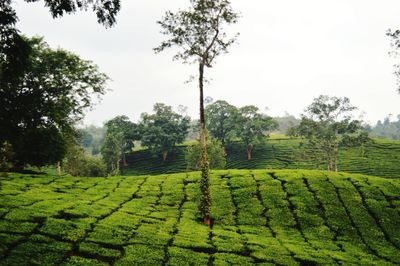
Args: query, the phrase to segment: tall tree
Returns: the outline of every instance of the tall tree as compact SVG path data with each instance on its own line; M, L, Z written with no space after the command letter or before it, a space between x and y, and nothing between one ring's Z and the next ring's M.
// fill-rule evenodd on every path
M238 111L236 107L223 100L219 100L207 106L206 109L207 127L208 131L213 137L217 139L221 142L224 147L227 142L231 141L235 136L236 118L238 114Z
M302 115L300 124L292 130L292 134L305 138L310 149L308 149L318 156L323 158L327 165L328 171L338 171L338 163L339 149L341 145L354 146L367 143L368 139L363 130L362 121L353 119L352 112L358 108L350 104L349 98L331 97L322 95L314 99L313 103L307 107L306 112Z
M181 60L185 63L194 63L198 64L199 75L198 80L200 97L201 155L201 163L202 175L201 182L202 196L200 208L205 224L209 224L211 220L210 209L211 211L211 199L209 189L209 173L206 146L206 125L204 107L204 76L206 67L211 68L214 62L216 57L223 53L227 53L228 47L234 43L236 36L229 37L225 29L226 26L237 22L238 14L231 9L230 0L190 0L190 7L186 10L180 10L175 13L168 11L159 23L163 30L163 34L171 37L160 44L154 51L159 52L171 47L178 47L179 50L173 58Z
M108 173L113 176L120 174L120 165L122 157L123 151L123 143L124 145L123 133L119 132L112 131L107 134L104 141L102 148L101 146L101 151L102 157L107 167Z
M387 36L391 39L391 42L392 50L390 54L394 56L397 60L399 58L400 50L400 30L397 30L393 31L389 29L387 32ZM400 64L398 63L397 63L393 66L395 67L395 71L394 73L396 77L397 81L398 91L400 94Z
M12 6L12 0L1 0L0 5L0 85L4 86L4 83L10 83L19 78L26 68L25 66L29 59L30 46L20 33L16 27L16 23L18 18L14 8ZM51 14L54 18L61 17L66 14L70 14L74 13L78 10L83 10L92 9L96 14L98 22L108 27L113 26L116 22L116 16L120 9L120 0L61 0L44 0L45 6L48 7ZM26 2L37 2L41 0L23 0Z
M239 109L239 115L236 121L236 128L237 134L242 141L246 145L247 157L248 161L252 159L253 150L255 145L264 142L267 136L269 131L277 129L278 125L276 121L274 121L272 117L260 113L258 107L250 105L249 106L245 106Z
M143 113L141 116L141 121L139 125L142 145L147 147L154 152L162 154L163 161L166 161L168 154L175 145L184 141L188 131L190 118L186 116L185 117L173 111L171 106L160 103L156 103L153 108L154 114Z
M16 166L22 167L26 164L40 166L61 161L66 151L65 136L73 131L73 124L82 118L85 110L93 104L92 96L100 96L105 93L105 85L108 77L99 71L97 66L89 61L83 60L76 55L61 49L53 50L40 38L24 38L29 47L29 55L21 72L11 79L7 76L0 76L0 143L7 141L11 144L15 153L14 161Z
M130 121L127 116L118 116L110 120L105 123L106 130L106 135L111 134L115 135L116 134L122 134L122 140L120 149L122 150L122 161L124 166L127 166L126 158L126 154L132 150L134 146L134 141L139 139L139 135L137 125Z

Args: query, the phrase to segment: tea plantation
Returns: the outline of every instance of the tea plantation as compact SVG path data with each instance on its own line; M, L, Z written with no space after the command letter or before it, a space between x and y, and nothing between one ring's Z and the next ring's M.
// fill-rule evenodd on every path
M233 143L227 150L227 169L313 169L326 170L326 164L317 156L312 157L306 152L299 148L300 140L296 139L270 139L264 144L255 146L254 156L252 160L248 161L246 155L246 149L242 143ZM339 161L339 171L358 173L377 176L393 178L400 177L400 141L390 140L376 139L375 142L366 146L363 155L360 148L342 148L340 152ZM138 151L128 155L129 166L123 172L127 175L158 174L182 172L186 170L186 165L184 153L186 148L185 146L179 146L170 155L168 160L164 164L159 157L155 157L147 150Z
M154 176L98 178L82 178L11 174L0 179L0 265L255 265L400 265L400 180L345 173L330 173L323 171L289 170L228 170L212 172L211 185L213 204L212 213L214 221L210 228L199 222L197 210L199 195L199 173L188 173Z

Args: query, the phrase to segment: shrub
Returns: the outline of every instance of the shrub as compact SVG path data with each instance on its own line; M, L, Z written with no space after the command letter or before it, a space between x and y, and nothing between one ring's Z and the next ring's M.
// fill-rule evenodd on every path
M106 166L103 161L99 158L87 156L85 156L83 161L82 162L82 171L81 176L85 176L96 177L105 176L107 175Z
M106 166L102 160L98 158L92 157L86 155L83 149L77 146L71 146L66 157L64 166L66 172L74 176L86 176L90 177L107 176L107 170Z
M209 137L207 141L207 154L209 162L209 167L212 169L224 169L226 164L226 154L223 146L222 146L221 142L216 139ZM199 140L193 145L188 147L186 151L185 156L186 161L188 170L199 170L200 166L201 156L201 146Z

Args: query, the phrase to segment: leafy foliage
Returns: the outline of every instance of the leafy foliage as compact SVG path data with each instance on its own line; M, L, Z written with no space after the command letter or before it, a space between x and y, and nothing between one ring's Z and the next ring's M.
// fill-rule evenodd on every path
M4 0L0 2L0 81L1 86L6 86L4 84L16 82L16 80L25 70L25 66L29 60L29 55L31 51L31 47L19 33L15 26L17 20L16 12L11 6L12 0Z
M40 38L24 38L30 49L26 64L18 75L6 76L0 76L0 142L8 141L12 144L15 152L15 163L21 166L28 164L39 166L55 163L63 158L66 150L65 136L71 133L74 123L82 118L84 111L93 104L92 95L100 96L105 93L105 83L108 77L99 71L97 66L89 61L82 60L76 55L61 49L53 50Z
M136 124L132 123L127 116L118 116L110 120L105 123L106 131L106 135L122 135L122 141L118 142L121 146L116 149L122 150L122 159L125 166L126 164L125 154L131 152L134 146L134 141L139 139L139 133Z
M333 171L338 171L337 164L339 152L339 147L344 144L350 145L365 144L368 140L368 135L363 134L361 121L352 119L351 112L357 108L352 106L348 98L343 98L324 96L322 95L314 99L313 103L306 109L306 114L303 114L300 125L291 133L297 136L301 136L306 139L308 144L314 152L321 151L326 161L328 170Z
M225 154L225 150L221 142L216 139L212 138L208 138L207 143L207 151L208 159L210 163L210 169L224 169L226 164ZM199 141L192 145L187 147L185 154L185 158L187 165L187 170L198 170L201 162L201 146Z
M236 121L236 130L237 134L243 143L245 143L247 151L247 156L248 160L252 160L252 154L254 146L263 142L268 134L267 132L277 128L278 124L270 117L262 114L258 112L260 110L254 106L245 106L239 109L239 115Z
M120 165L122 158L123 152L123 148L125 143L123 135L121 132L112 132L107 134L104 141L103 145L101 149L102 158L106 164L108 172L112 175L120 175Z
M206 107L207 129L211 136L215 138L221 142L224 147L227 142L232 141L235 137L235 129L237 125L236 122L238 114L238 111L236 107L223 100L220 100L210 104Z
M44 0L46 8L47 6L50 12L54 18L61 17L65 14L69 14L74 13L78 10L86 10L90 7L96 14L98 22L108 27L113 26L116 22L116 16L120 9L120 0L101 0L97 1L89 0L65 0L61 1L51 0ZM18 18L15 11L11 6L11 0L2 1L2 8L0 9L4 11L0 13L1 23L5 25L14 25ZM25 0L25 2L37 2L41 0Z
M97 158L86 155L84 149L78 146L73 144L69 144L67 154L65 159L64 166L65 171L73 176L98 177L107 176L107 171L106 166L103 161L99 158Z
M163 30L164 35L170 36L170 38L162 42L160 46L154 49L156 52L160 52L175 45L179 49L174 58L181 60L186 63L198 63L198 59L205 66L210 67L216 57L223 53L226 53L229 46L234 43L236 37L229 37L226 33L224 27L229 24L233 24L237 22L238 16L230 7L230 1L226 0L190 0L190 6L188 10L181 10L175 13L168 11L160 22L158 21Z
M139 125L140 129L140 137L142 145L147 147L154 152L162 154L163 161L167 161L167 155L176 144L183 142L187 134L189 126L190 118L186 117L174 112L171 107L161 103L156 103L153 108L154 114L143 113L141 116L141 120Z

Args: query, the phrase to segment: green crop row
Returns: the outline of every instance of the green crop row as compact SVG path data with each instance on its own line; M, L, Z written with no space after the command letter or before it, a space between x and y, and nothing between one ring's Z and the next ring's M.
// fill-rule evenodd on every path
M313 155L310 151L300 148L300 140L296 139L269 139L266 143L255 146L253 159L249 161L246 156L246 148L242 143L236 142L230 145L227 149L227 163L226 168L231 169L309 169L325 170L327 168L325 163L320 160L321 156ZM395 178L400 176L400 141L393 141L376 139L374 143L365 146L363 155L360 148L348 148L344 147L340 150L338 167L340 171L378 176ZM125 175L149 175L182 172L186 171L186 164L184 154L187 146L178 146L171 154L168 160L163 162L161 158L152 155L149 151L145 150L137 151L127 155L129 165L124 170Z
M33 176L12 174L0 180L0 265L239 265L341 265L398 265L400 261L400 182L396 179L387 179L360 175L306 170L227 170L211 172L211 186L213 223L211 227L202 224L198 211L199 199L199 173L190 173L149 176L98 178L57 177L41 175Z

